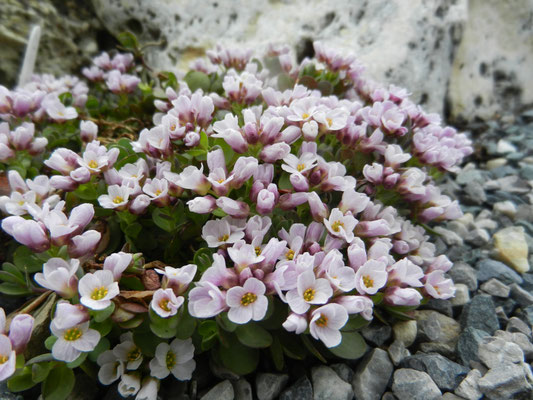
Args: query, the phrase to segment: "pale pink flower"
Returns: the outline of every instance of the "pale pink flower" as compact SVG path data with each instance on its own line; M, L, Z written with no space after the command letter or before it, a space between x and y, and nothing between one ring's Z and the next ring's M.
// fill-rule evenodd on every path
M238 123L238 117L237 117L230 113L228 113L224 118L224 120L215 122L213 125L213 129L216 133L211 135L211 137L220 138L224 139L228 145L230 145L233 150L238 153L244 153L248 148L248 144L246 140L241 132L241 129Z
M189 285L193 280L197 270L197 266L194 264L189 264L179 268L175 268L168 266L165 267L164 271L157 269L155 271L160 274L164 274L163 287L165 288L169 288L173 289L174 293L177 295L184 293L187 289Z
M346 323L348 320L348 313L344 307L335 303L331 303L318 308L312 312L309 324L310 333L315 339L320 340L329 348L337 346L341 343L342 337L340 330Z
M31 315L27 314L17 314L12 320L10 324L9 331L9 338L11 342L13 350L18 354L22 354L26 348L31 336L34 325L34 319Z
M41 286L54 291L64 298L70 298L76 295L78 280L75 274L79 267L79 260L75 259L72 259L68 262L60 258L50 258L43 266L43 273L39 272L34 275L35 281Z
M133 259L133 255L129 253L121 252L117 252L119 253L114 253L106 257L104 261L103 270L108 270L112 272L115 281L119 281L122 274L128 267L131 263Z
M11 376L15 372L16 368L16 353L12 346L11 342L7 336L0 334L0 361L3 361L0 364L0 381L4 381Z
M423 297L420 292L413 288L409 288L391 287L385 291L384 301L389 304L396 306L418 306Z
M337 237L344 239L347 243L351 243L354 239L354 229L358 222L351 214L343 214L338 208L334 208L331 212L328 219L324 218L323 222L326 227L328 231L332 236Z
M114 281L113 273L108 270L99 270L93 273L88 273L81 278L79 282L78 288L80 295L80 302L87 307L96 310L102 310L111 305L111 300L119 294L119 290L118 283Z
M192 373L196 367L196 363L194 359L194 346L190 338L186 340L175 339L169 344L165 342L159 344L156 349L155 356L150 362L150 374L156 378L164 380L170 373L177 379L183 381L191 379Z
M283 328L289 332L294 332L295 334L299 334L304 333L307 328L307 320L305 316L294 313L290 313L287 318L282 324Z
M356 275L355 287L360 294L369 294L371 295L376 294L379 289L386 285L387 279L386 264L376 260L369 260L357 270Z
M154 294L149 306L162 318L167 318L171 316L176 315L179 307L183 304L184 298L181 296L176 297L172 289L163 289L159 288Z
M337 250L332 250L326 255L321 264L320 268L325 272L325 276L333 287L343 292L349 292L355 288L355 272L353 268L345 266L342 254Z
M298 275L296 288L291 290L286 293L286 299L292 311L298 314L302 314L308 311L311 305L322 304L326 304L333 293L330 283L327 279L319 278L317 279L312 269L310 269Z
M28 247L38 253L48 250L50 247L50 241L47 234L43 228L42 225L35 221L31 220L27 220L19 216L10 216L2 220L2 229L20 243Z
M334 301L339 304L343 306L349 314L358 314L362 315L365 319L369 321L373 319L373 309L374 305L373 301L369 298L365 296L351 295L344 296L340 296L336 297Z
M84 143L88 143L94 141L92 140L96 140L98 131L98 127L94 122L90 121L80 121L80 135L81 139Z
M203 172L203 165L199 168L193 166L189 166L184 169L176 178L175 175L177 175L170 172L164 172L163 174L165 178L172 183L184 189L188 189L192 190L198 194L202 196L206 194L209 189L211 185L204 175Z
M266 313L268 306L268 300L264 294L266 289L264 284L259 280L255 278L248 278L243 286L236 286L228 290L226 300L229 307L228 316L229 320L238 324L244 324L250 321L250 320L259 321L263 319Z
M94 251L100 241L101 237L101 233L97 231L93 230L88 230L81 234L75 236L71 238L68 244L68 253L70 257L75 258L80 258Z
M227 214L235 218L244 218L248 216L250 211L248 204L242 201L233 200L232 198L221 196L216 201L216 205L223 211Z
M388 274L389 272L388 280L389 284L394 285L406 285L414 287L420 287L424 284L419 280L424 277L424 273L422 269L406 258L403 258L388 268Z
M221 291L217 286L208 281L204 281L196 283L197 286L190 291L188 297L189 297L188 310L190 315L196 318L209 318L217 315L226 309L227 309L226 298L226 293Z
M207 214L211 212L216 209L216 199L209 195L203 197L199 196L187 202L187 207L188 205L190 211L199 214Z
M242 272L248 266L256 264L264 260L266 258L262 255L258 255L253 245L245 243L244 240L240 240L235 242L233 246L228 248L227 250L230 257L235 264L235 267L238 272Z
M232 226L227 218L207 221L202 230L202 237L207 243L208 247L218 247L227 244L235 243L236 242L244 237L244 232L240 229L236 229Z
M283 158L284 164L282 164L282 169L290 174L294 173L297 174L303 174L316 166L317 160L317 155L309 152L305 152L299 157L292 154L289 154Z
M451 279L445 278L444 271L440 270L434 270L425 276L425 280L424 287L428 294L432 297L438 299L449 299L455 295L455 287Z
M68 327L59 327L56 320L60 320L63 317L56 312L56 316L50 326L53 335L57 337L57 339L52 348L52 354L55 359L67 362L71 362L75 360L80 356L82 352L90 352L95 348L99 341L101 336L98 331L89 328L89 321Z
M133 336L132 332L127 332L120 336L121 343L114 347L112 351L114 358L117 359L123 363L127 370L136 370L141 364L143 360L143 354L141 350L134 342Z

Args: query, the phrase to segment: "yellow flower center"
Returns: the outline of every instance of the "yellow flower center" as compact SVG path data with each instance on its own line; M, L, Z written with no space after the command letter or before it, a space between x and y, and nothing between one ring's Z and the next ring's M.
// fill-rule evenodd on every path
M216 181L221 184L225 181L224 180L223 178L219 179Z
M332 124L332 119L330 118L326 118L326 120L328 124L328 126L331 126Z
M158 189L155 191L155 195L158 196L162 193L162 191Z
M24 204L24 200L20 200L18 203L19 206L23 206Z
M368 288L373 287L374 283L374 280L369 277L371 276L366 275L364 276L363 277L363 284Z
M168 312L172 311L168 305L169 301L168 299L164 299L159 302L159 307L165 311Z
M247 306L255 302L258 296L253 293L249 292L245 294L244 294L241 299L241 305L246 307Z
M259 256L261 253L261 248L258 246L255 247L255 252L256 256Z
M289 249L286 254L286 256L285 254L287 260L293 260L294 258L295 252L291 249Z
M0 355L0 365L3 364L8 361L9 358L8 357L4 355Z
M227 234L225 234L221 236L217 239L221 242L225 242L227 239L228 241L229 235Z
M309 118L310 115L307 113L303 113L302 116L303 119L305 119Z
M339 232L341 226L342 227L344 228L344 223L338 220L332 224L332 230L335 232Z
M317 319L315 323L316 323L316 325L320 327L324 327L327 326L328 319L327 318L327 317L322 314L321 314L320 318Z
M131 362L137 360L141 356L141 352L139 348L138 347L134 347L133 349L128 352L127 356L127 360Z
M81 338L82 334L82 331L78 328L69 328L71 329L67 329L64 333L64 339L67 341L75 341Z
M98 167L98 163L94 160L90 160L92 161L89 161L88 166L93 169L97 168Z
M305 169L305 164L298 164L296 169L297 169L298 172L300 172Z
M170 127L170 130L173 131L176 129L176 124L172 124Z
M108 293L108 289L106 287L102 286L101 287L95 288L93 290L91 295L91 299L96 300L100 300L104 298L107 294Z
M114 204L119 204L123 202L124 200L121 196L117 196L112 200Z
M166 365L169 370L173 368L175 366L176 362L176 358L175 354L171 351L169 351L166 356Z
M315 295L315 290L311 288L309 288L304 292L303 297L305 301L311 301L314 299Z

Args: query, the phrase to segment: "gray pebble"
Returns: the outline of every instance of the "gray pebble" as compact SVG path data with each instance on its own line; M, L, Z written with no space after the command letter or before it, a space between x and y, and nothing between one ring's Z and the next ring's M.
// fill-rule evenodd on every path
M527 379L527 376L524 370L524 366L519 364L510 364L506 365L500 365L489 370L478 382L480 391L490 400L494 400L509 399L520 393L531 393L531 386Z
M496 278L505 284L509 284L516 283L521 284L523 280L522 279L519 274L503 263L495 260L490 259L486 259L479 262L476 267L477 271L477 277L480 282L485 282L492 278Z
M246 379L242 378L237 381L233 382L234 391L235 395L235 400L252 400L253 396L252 395L252 389L251 385Z
M279 400L313 400L313 391L311 383L305 375L300 378L292 385L281 393Z
M525 322L520 319L516 317L512 317L508 322L506 327L506 331L511 332L519 332L524 334L529 338L531 339L532 335L532 333L531 329Z
M483 395L479 389L478 382L482 375L480 371L476 369L471 369L467 375L459 385L455 391L455 394L465 399L472 400L476 400L480 399Z
M533 295L516 284L511 284L510 287L511 291L510 295L512 299L516 301L521 307L527 307L531 305L533 305Z
M482 330L492 335L499 327L499 322L495 314L495 306L490 296L484 295L475 295L469 305L464 306L460 319L462 327L469 327Z
M256 393L259 400L272 400L277 397L285 386L288 380L288 375L284 374L262 373L258 373L255 380L256 388Z
M369 325L363 328L361 331L362 336L366 339L366 341L378 347L383 345L385 342L391 338L392 328L388 325L378 322L374 322Z
M201 397L201 400L234 400L234 390L232 385L229 380L225 380L212 387L207 393Z
M434 400L441 399L442 394L438 387L428 374L424 372L408 368L403 368L395 371L394 374L392 388L394 395L400 400Z
M471 361L478 361L478 347L484 337L490 336L487 332L477 329L468 327L460 334L457 344L457 353L460 360L463 365L469 366Z
M375 347L359 364L352 381L352 387L355 395L358 400L379 400L384 392L390 379L393 371L393 365L386 351Z
M496 278L492 278L481 285L480 289L486 293L492 296L500 297L505 298L509 296L510 292L510 287L504 284Z
M485 337L478 346L478 358L489 368L493 368L499 365L506 364L514 364L522 362L524 359L523 353L519 346L511 342L508 342L501 338L497 337Z
M334 364L330 366L337 374L338 376L346 382L351 383L353 379L354 375L354 371L347 365L343 363L337 363L339 364Z
M351 385L344 381L336 374L334 370L326 366L320 366L312 369L311 373L312 377L313 386L314 400L352 400L354 393Z

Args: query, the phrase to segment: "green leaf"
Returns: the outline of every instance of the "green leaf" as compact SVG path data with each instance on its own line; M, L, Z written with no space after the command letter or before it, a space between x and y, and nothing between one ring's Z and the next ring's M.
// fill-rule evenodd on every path
M276 335L273 338L273 342L270 348L269 347L270 354L274 363L275 366L278 371L282 371L285 363L284 360L283 348L279 339Z
M326 364L327 362L323 355L318 351L311 341L307 336L308 335L300 335L302 341L304 345L309 351L312 354L322 362Z
M117 35L117 39L124 48L128 50L136 50L139 48L139 44L137 39L135 35L131 32L129 31L124 31L126 32L122 32Z
M4 262L2 266L3 270L19 278L25 283L24 279L24 275L22 274L20 269L19 269L13 264L8 262Z
M43 264L30 249L24 246L19 246L13 254L13 261L16 267L22 271L30 273L38 272L42 271L42 266Z
M32 292L27 289L28 288L13 283L5 282L0 284L0 292L7 295L16 296L25 296L31 294Z
M74 387L75 381L75 377L73 371L67 367L65 363L60 363L52 369L45 380L42 385L42 390L43 400L62 400L66 399Z
M184 340L192 336L196 327L196 319L190 316L185 306L179 316L177 324L176 337L180 339Z
M341 332L342 336L342 341L338 346L327 349L332 353L337 356L346 359L357 359L361 357L365 354L367 347L366 343L362 336L357 332Z
M51 350L53 346L57 340L58 338L55 336L50 336L45 340L44 344L46 348L46 349Z
M211 83L209 76L202 72L198 71L190 71L185 75L184 80L187 84L192 92L194 92L199 89L202 89L206 94L209 90Z
M39 383L45 380L49 373L53 364L52 362L46 362L42 363L36 363L31 366L32 380L35 383Z
M32 369L30 367L26 367L18 372L14 376L10 378L7 382L8 389L12 392L18 392L26 390L34 386L37 382L33 381L32 373Z
M203 247L196 251L193 257L193 262L198 268L198 273L202 274L206 270L213 264L212 258L212 254L213 254L212 250L206 247Z
M128 276L124 277L124 275L120 280L120 286L121 288L125 287L129 289L134 290L140 291L145 290L144 286L138 277Z
M1 280L19 285L25 286L25 283L24 279L14 275L14 274L4 271L0 271L0 280Z
M102 337L97 345L92 351L88 353L88 357L91 361L96 362L98 358L99 355L110 348L110 342L106 337Z
M87 352L82 352L75 360L66 364L68 368L73 369L81 365L85 360L87 358L88 354Z
M155 208L152 214L152 219L157 226L162 229L170 233L175 229L176 225L173 217L168 208Z
M237 329L238 325L228 319L227 315L227 311L223 313L219 314L216 319L217 322L220 327L225 331L229 332L233 332Z
M125 234L129 237L136 240L142 230L142 225L138 223L134 223L129 225L128 225L124 231Z
M214 320L207 320L202 322L201 322L198 328L198 332L202 338L201 345L202 350L206 350L210 348L214 343L219 334L218 325Z
M148 357L153 357L158 344L161 343L161 340L153 335L153 333L149 331L147 332L137 332L139 331L133 333L133 340L136 345L141 349L142 353Z
M75 196L83 200L92 201L96 200L97 199L99 195L96 189L96 185L91 182L87 182L89 183L82 184L73 192Z
M259 350L242 345L233 335L227 336L227 347L221 344L218 348L218 352L220 359L225 367L239 375L245 375L254 371L255 371L259 361Z
M40 363L44 362L53 361L55 360L52 355L51 353L47 353L34 357L27 361L26 365L30 365L36 363ZM54 337L55 339L55 335L50 337ZM50 338L49 336L48 340Z
M95 321L98 322L102 322L111 316L115 309L115 303L111 301L111 304L106 308L102 310L94 311L90 311L93 316Z
M356 316L350 318L348 321L341 329L342 332L352 332L362 328L363 327L369 324L369 322L360 315L356 315Z
M150 308L149 314L150 318L150 328L155 335L161 338L168 339L176 336L177 329L178 325L178 317L177 315L167 318L163 318L158 315Z
M278 75L278 79L277 81L278 85L278 89L281 91L294 88L295 84L295 81L288 75L284 73Z
M272 335L268 331L257 324L250 322L244 325L239 325L235 331L238 339L241 343L249 347L256 348L265 348L269 347L272 343Z
M107 319L101 322L91 321L90 326L91 328L96 330L100 333L102 337L107 335L111 330L113 327L113 322L111 319Z
M200 140L199 147L200 147L205 150L208 150L209 148L209 139L205 131L201 131L200 134Z

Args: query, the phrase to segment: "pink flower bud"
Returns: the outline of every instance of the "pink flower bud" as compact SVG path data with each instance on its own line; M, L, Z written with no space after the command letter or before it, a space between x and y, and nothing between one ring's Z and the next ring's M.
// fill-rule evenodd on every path
M190 211L199 214L207 214L212 212L216 207L216 201L214 197L209 195L202 197L197 197L187 202L187 206L188 206Z
M78 186L78 183L70 177L66 176L55 175L50 178L50 184L53 188L62 190L67 191L71 191L75 190Z
M397 306L415 306L419 305L422 298L422 295L416 289L410 288L391 287L386 290L384 300L388 303Z
M221 197L216 200L216 205L229 215L236 218L246 218L249 214L249 205L241 201L237 201L227 197Z
M307 198L310 208L311 213L315 221L319 222L328 217L328 209L326 205L322 201L316 192L308 193L308 198Z
M294 208L308 201L309 193L303 192L297 193L288 193L280 196L279 203L280 207L284 210L289 210Z
M80 136L82 141L86 143L93 142L91 141L96 140L98 131L98 127L94 122L90 121L81 121L80 124Z
M25 245L34 251L38 253L48 250L50 246L50 241L47 234L41 226L40 224L32 220L27 220L18 216L11 216L4 219L1 225L3 230L15 238L20 243Z
M257 199L257 204L256 208L258 213L263 215L268 214L272 212L275 206L276 202L275 195L271 192L266 189L262 189L258 194Z
M266 163L273 163L286 157L290 152L290 147L287 143L282 142L269 145L265 146L262 150L259 157Z
M297 192L307 192L309 189L309 184L306 177L301 174L294 174L294 173L290 175L290 181L292 185Z
M12 348L19 354L23 353L30 339L33 328L34 323L34 319L31 315L25 314L19 314L14 317L10 325L9 334L9 338L12 344Z
M142 194L134 198L131 202L128 208L131 213L138 215L144 213L146 209L147 209L151 202L151 200L149 196Z
M80 258L93 252L96 248L101 238L100 232L93 230L89 230L80 235L75 236L71 238L68 244L68 253L70 257L75 258Z

